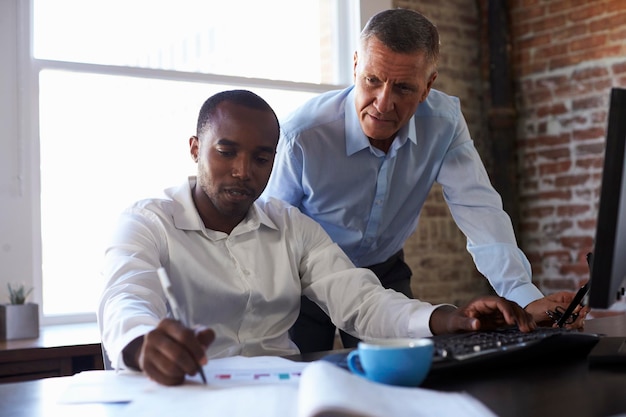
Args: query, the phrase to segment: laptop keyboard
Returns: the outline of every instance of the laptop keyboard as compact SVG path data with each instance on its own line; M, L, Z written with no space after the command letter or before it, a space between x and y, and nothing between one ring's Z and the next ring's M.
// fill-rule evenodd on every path
M546 360L553 362L561 360L586 358L591 349L600 339L599 335L560 328L539 327L534 331L526 333L522 332L515 328L510 328L491 331L432 336L435 345L432 371L443 369L459 369L473 365L486 366L504 364L508 365L518 362L528 365L535 361ZM346 351L327 355L324 359L348 370Z

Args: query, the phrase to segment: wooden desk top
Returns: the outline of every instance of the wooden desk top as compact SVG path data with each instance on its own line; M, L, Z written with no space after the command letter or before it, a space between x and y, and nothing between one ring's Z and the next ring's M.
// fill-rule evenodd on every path
M428 378L422 387L444 391L464 391L481 401L500 417L549 417L564 416L587 417L604 417L626 413L626 369L620 368L611 369L590 367L584 359L577 362L544 367L535 366L519 367L510 370L494 369L442 378ZM71 381L67 376L26 382L0 384L0 398L2 402L2 414L16 417L97 416L118 416L125 404L98 404L62 405L57 403L58 398ZM606 334L612 336L626 336L626 314L587 320L586 331ZM302 356L303 361L318 359L323 353Z

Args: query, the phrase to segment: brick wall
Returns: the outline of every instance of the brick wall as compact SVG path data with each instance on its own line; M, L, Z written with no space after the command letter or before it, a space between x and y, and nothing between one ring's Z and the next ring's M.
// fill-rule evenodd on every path
M589 277L584 255L593 247L602 168L609 92L612 86L626 86L626 2L621 0L582 1L517 0L510 2L518 115L518 142L522 223L521 228L521 243L533 266L534 278L545 293L564 289L573 290Z

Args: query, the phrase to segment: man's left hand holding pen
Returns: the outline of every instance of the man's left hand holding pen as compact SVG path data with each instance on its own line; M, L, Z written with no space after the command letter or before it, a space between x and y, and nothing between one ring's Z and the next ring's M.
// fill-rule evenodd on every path
M212 329L205 327L198 327L190 329L177 320L166 318L161 321L156 328L145 335L137 338L123 349L123 357L126 365L143 371L153 380L164 385L179 385L183 383L186 375L195 375L198 371L200 366L207 364L206 351L215 338L215 334Z

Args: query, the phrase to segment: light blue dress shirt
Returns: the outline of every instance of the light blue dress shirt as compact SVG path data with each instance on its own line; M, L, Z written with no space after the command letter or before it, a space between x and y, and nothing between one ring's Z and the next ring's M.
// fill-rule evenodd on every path
M467 247L479 271L486 276L497 293L524 306L544 295L531 283L531 267L525 255L517 246L510 218L503 210L500 196L493 187L471 138L457 98L433 89L407 124L400 130L387 153L372 146L360 126L354 103L354 88L350 87L343 90L332 91L313 98L281 122L281 137L271 178L262 198L271 196L287 201L318 222L357 266L367 266L382 262L401 249L409 236L415 231L423 205L434 183L438 181L455 222L467 238Z

